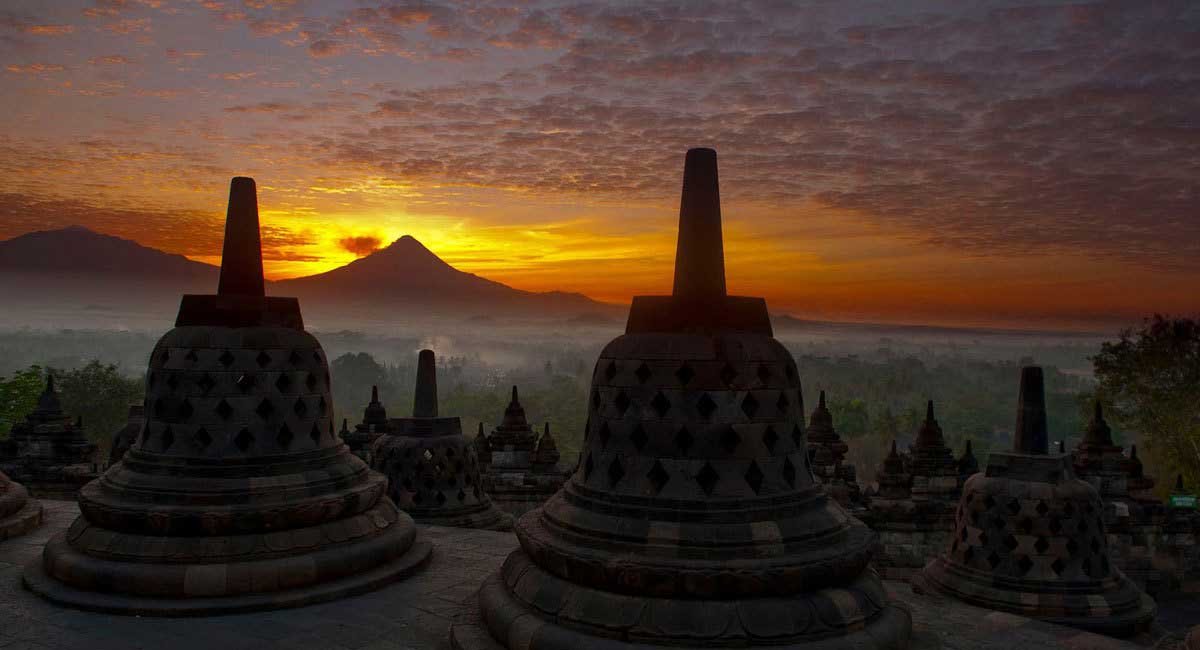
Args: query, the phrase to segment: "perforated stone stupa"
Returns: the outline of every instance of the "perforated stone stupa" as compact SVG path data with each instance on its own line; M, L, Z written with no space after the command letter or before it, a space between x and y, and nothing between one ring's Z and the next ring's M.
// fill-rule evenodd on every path
M419 352L413 417L391 419L387 434L377 440L371 453L373 467L389 478L389 494L398 506L419 522L446 526L508 530L512 527L512 516L497 509L483 488L475 450L462 433L460 417L439 417L436 376L436 359L432 349Z
M550 434L548 424L541 439L528 422L525 411L520 402L517 387L513 385L511 398L501 422L490 435L474 441L477 452L483 460L485 489L499 508L517 517L541 505L561 488L571 472L560 467L557 446ZM479 436L483 436L482 423Z
M145 413L144 404L130 405L126 425L113 435L110 447L109 466L113 465L120 461L139 436L145 424Z
M582 463L564 487L541 508L522 516L515 527L520 546L480 591L481 612L491 638L477 636L478 628L465 625L451 631L455 647L475 649L498 643L514 650L769 646L779 648L904 648L911 629L907 613L891 604L877 576L868 566L875 535L833 501L809 473L797 367L784 346L774 339L764 299L726 295L716 157L711 149L692 149L686 158L673 295L634 298L625 334L610 342L600 354L593 376Z
M1128 636L1145 629L1155 614L1155 602L1138 590L1110 560L1100 496L1092 486L1076 477L1067 454L1049 454L1042 369L1028 366L1022 372L1013 452L991 452L985 471L967 480L957 515L955 537L945 553L928 564L918 578L917 588L950 596L974 605L1117 636Z
M146 425L121 462L80 490L80 516L68 530L50 539L40 560L25 567L25 585L50 600L87 609L129 614L198 615L299 606L369 590L403 577L426 563L431 545L418 539L415 524L385 496L387 478L368 469L336 436L330 419L333 408L326 357L318 341L304 329L298 300L264 295L255 183L250 178L234 178L231 187L219 286L216 295L184 295L175 325L153 348L146 377Z
M0 471L0 541L21 535L35 528L41 524L43 516L43 507L38 501L31 499L26 488L20 484L13 481Z
M865 507L861 488L858 484L856 470L853 465L845 462L848 446L840 437L834 427L832 414L826 404L825 390L819 392L818 404L811 415L808 430L808 453L814 476L826 487L828 492L845 508L858 512L862 511Z
M11 479L22 484L35 496L49 498L74 498L80 487L98 476L96 445L88 440L79 420L73 419L64 412L54 385L54 378L49 374L46 386L40 395L36 407L23 420L14 424L6 441L0 441L0 471L7 473Z
M372 386L371 397L365 409L362 422L356 425L353 431L348 430L344 421L340 434L352 451L366 462L371 463L371 452L375 442L388 431L389 421L385 406L380 402L378 386Z

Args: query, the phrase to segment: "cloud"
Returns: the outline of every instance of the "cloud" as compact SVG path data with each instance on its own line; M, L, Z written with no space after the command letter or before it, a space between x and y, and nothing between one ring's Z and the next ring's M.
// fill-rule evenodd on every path
M36 35L57 36L73 33L75 29L73 25L63 24L50 24L46 25L30 25L24 30L28 33Z
M98 56L90 57L87 61L92 65L122 65L131 63L130 59L121 55L106 55L104 56Z
M376 251L382 246L382 242L379 237L371 236L355 236L338 239L338 243L341 248L353 254L357 257L364 257Z
M58 72L64 71L67 68L58 64L36 63L30 64L13 64L7 65L5 69L9 72L21 74L36 74Z
M322 39L310 43L308 50L313 57L320 58L336 56L345 50L345 45L335 40Z

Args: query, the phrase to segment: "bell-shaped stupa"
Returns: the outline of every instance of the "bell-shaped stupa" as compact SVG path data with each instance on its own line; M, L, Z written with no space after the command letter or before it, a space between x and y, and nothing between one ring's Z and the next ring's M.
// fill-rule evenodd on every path
M514 385L501 423L485 438L481 430L475 442L477 453L485 453L486 460L481 459L484 470L483 476L485 489L499 508L518 517L539 506L560 489L571 472L558 467L559 453L547 427L546 434L540 439L528 422L525 410L520 401L517 386Z
M512 525L512 516L497 509L483 489L475 447L468 442L462 432L460 417L439 417L436 376L436 359L432 349L419 352L413 413L411 418L394 418L389 423L388 432L375 442L370 455L374 468L389 478L389 494L398 506L422 523L458 527L509 530Z
M834 427L833 417L826 403L826 394L824 390L819 392L818 404L811 415L808 430L808 453L814 476L825 486L827 490L842 506L851 510L861 512L865 506L861 489L858 484L855 466L844 461L849 446L841 439Z
M38 501L31 499L26 488L10 479L4 473L0 471L0 541L21 535L35 528L41 524L43 517L43 507Z
M64 412L56 389L53 375L48 375L46 385L34 409L21 421L14 423L8 439L0 442L0 471L7 473L11 480L21 483L35 496L46 498L73 499L81 487L98 476L96 445L89 441L83 430L81 418L73 418Z
M325 354L317 340L304 330L298 300L264 295L255 183L251 178L234 178L231 187L219 287L216 295L184 295L175 325L153 348L146 377L146 421L140 435L120 462L79 492L80 516L67 531L49 540L41 560L26 567L25 585L50 600L87 609L129 614L200 615L297 606L367 591L398 579L423 566L430 556L430 543L418 539L415 523L386 497L387 480L351 453L334 432L330 381Z
M970 604L1116 636L1127 636L1145 629L1155 614L1155 605L1110 560L1100 497L1095 488L1075 476L1068 454L1049 454L1042 368L1023 368L1013 451L990 453L985 471L967 480L957 513L955 535L946 552L928 564L917 579L917 587L950 596Z
M369 463L371 462L371 451L375 442L388 431L389 421L386 409L380 400L378 386L373 384L370 400L364 410L363 419L352 431L347 429L344 421L342 430L339 434L347 444L352 452Z
M451 636L456 647L471 649L497 643L520 650L671 647L896 648L905 646L912 626L906 612L892 605L870 562L874 534L831 499L809 472L797 366L784 346L774 339L764 299L726 295L715 151L695 148L687 153L673 295L634 298L625 332L601 351L593 376L582 463L563 488L542 507L523 516L514 528L521 546L480 589L481 616L492 638L482 638L473 626L456 627Z

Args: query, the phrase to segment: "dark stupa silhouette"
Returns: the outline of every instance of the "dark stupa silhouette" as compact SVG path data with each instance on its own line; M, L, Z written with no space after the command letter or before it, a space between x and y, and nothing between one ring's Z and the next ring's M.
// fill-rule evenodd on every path
M435 356L433 350L420 350L412 417L391 419L386 433L375 442L370 454L373 467L389 478L389 494L396 504L421 523L458 527L509 530L512 525L512 516L496 508L484 490L474 446L463 436L460 418L439 416Z
M955 534L944 554L930 562L916 580L917 588L950 596L971 604L1117 636L1128 636L1145 629L1155 614L1155 604L1110 562L1101 498L1095 488L1074 476L1069 455L1049 452L1042 368L1030 366L1022 369L1018 408L1012 452L991 452L984 472L975 474L966 482L957 513Z
M523 516L514 528L521 545L479 591L482 624L453 627L452 644L464 650L502 645L515 650L769 646L779 648L904 648L912 628L908 614L890 603L881 583L869 566L875 535L833 501L809 474L797 365L773 335L764 299L729 295L725 292L715 151L693 148L686 157L674 295L634 298L625 332L601 351L593 376L582 463L564 487L540 508Z
M337 438L331 419L333 408L326 357L318 341L305 331L297 299L264 296L254 180L235 177L231 187L219 289L216 295L183 295L175 327L161 338L152 352L146 377L145 424L123 459L79 492L80 516L69 529L48 541L41 560L26 567L25 585L50 600L87 609L129 614L198 615L298 606L367 591L400 578L425 565L431 545L418 539L414 522L386 497L386 478L370 469Z

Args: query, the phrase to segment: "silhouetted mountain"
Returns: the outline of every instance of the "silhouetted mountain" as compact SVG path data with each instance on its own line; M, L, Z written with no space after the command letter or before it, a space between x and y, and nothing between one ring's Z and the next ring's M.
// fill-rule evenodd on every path
M384 248L339 268L321 274L276 282L270 290L273 294L299 297L303 304L327 307L334 304L351 305L358 307L409 307L461 314L468 317L494 315L513 317L574 316L581 313L623 311L621 307L597 302L581 294L554 291L541 293L524 291L469 273L459 271L442 260L413 237L406 235Z
M72 226L64 229L32 232L8 240L0 241L0 270L33 272L132 275L163 280L216 280L218 273L217 267L141 245L134 241L96 232L81 226Z

